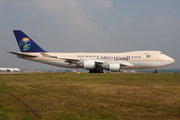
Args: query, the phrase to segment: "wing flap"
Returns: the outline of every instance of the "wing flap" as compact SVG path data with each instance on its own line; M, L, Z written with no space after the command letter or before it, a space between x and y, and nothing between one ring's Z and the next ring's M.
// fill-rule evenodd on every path
M130 63L126 62L121 62L120 65L123 66L133 67L134 65Z
M104 61L96 60L94 60L95 63L102 64L104 63Z

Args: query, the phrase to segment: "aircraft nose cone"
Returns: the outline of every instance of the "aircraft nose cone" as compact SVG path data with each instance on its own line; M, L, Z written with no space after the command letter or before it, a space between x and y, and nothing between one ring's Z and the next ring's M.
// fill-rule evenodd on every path
M164 54L162 54L161 57L164 61L164 63L166 66L174 63L176 61L174 59Z
M168 56L167 61L169 61L169 64L172 64L176 61L174 59Z
M171 58L173 63L176 61L172 58Z
M164 55L163 58L165 60L168 62L174 63L176 61L174 59L166 55Z
M174 59L168 56L166 56L165 59L170 62L174 63L176 61Z

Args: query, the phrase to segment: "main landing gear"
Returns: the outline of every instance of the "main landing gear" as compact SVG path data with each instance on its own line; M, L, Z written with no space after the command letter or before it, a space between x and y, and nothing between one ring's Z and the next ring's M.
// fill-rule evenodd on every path
M158 73L157 68L156 68L154 72L154 73Z
M93 70L89 70L89 73L103 73L103 69L91 69Z

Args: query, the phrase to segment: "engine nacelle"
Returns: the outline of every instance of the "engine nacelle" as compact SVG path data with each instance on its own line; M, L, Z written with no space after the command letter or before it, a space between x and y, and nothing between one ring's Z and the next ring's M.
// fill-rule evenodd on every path
M84 69L94 69L96 66L94 61L84 61L84 67L83 65Z
M116 63L112 64L109 64L109 70L113 72L119 72L120 70L120 64L114 64Z

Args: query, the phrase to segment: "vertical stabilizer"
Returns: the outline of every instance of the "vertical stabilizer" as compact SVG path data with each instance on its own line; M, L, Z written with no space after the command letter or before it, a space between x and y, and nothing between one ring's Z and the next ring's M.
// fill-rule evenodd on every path
M22 53L23 52L47 52L43 49L29 37L22 31L20 30L13 30L15 36L19 47Z

